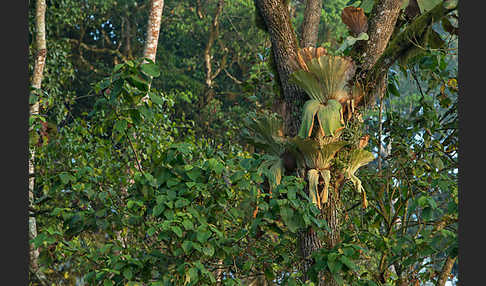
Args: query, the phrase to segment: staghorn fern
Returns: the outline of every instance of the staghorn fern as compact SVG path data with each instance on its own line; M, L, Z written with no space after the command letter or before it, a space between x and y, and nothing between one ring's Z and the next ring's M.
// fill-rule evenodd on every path
M283 136L282 130L283 126L282 122L278 116L274 114L267 114L257 115L254 113L248 116L244 121L246 127L242 131L242 139L255 147L259 148L269 154L280 156L285 150L285 144L286 140Z
M258 148L260 148L266 153L263 157L263 162L260 164L259 169L268 179L270 188L272 191L281 181L282 175L284 172L284 163L281 157L286 151L292 149L288 140L284 137L282 132L283 124L279 117L275 114L267 114L269 113L260 115L252 114L245 120L246 128L243 129L242 134L243 139L250 144Z
M317 115L319 126L319 130L322 136L335 136L336 132L342 129L344 124L342 107L341 102L345 102L349 97L348 93L345 89L346 82L354 68L353 63L346 58L342 57L329 55L322 52L318 52L319 49L311 49L307 48L299 51L292 65L297 69L291 76L291 80L305 90L311 99L305 103L303 111L302 124L298 134L299 137L306 138L311 136L314 120Z
M362 149L355 149L349 152L349 160L348 165L344 172L345 177L351 181L354 185L357 191L362 194L362 198L363 208L366 208L368 204L366 197L366 193L363 187L359 178L355 176L355 172L356 172L358 168L365 165L374 160L374 157L372 153L366 150Z

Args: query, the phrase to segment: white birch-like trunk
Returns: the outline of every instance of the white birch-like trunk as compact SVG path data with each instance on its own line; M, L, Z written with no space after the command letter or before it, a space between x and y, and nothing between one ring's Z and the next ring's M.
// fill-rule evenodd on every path
M161 20L164 3L164 0L152 0L151 2L150 11L147 28L147 32L145 44L144 48L143 57L151 60L155 63L156 59L156 55L160 30ZM142 98L142 102L148 100L148 94ZM151 81L150 79L148 89L150 91Z
M143 55L145 59L146 58L150 59L155 62L158 43L161 22L161 18L164 4L164 0L152 0L151 3L150 13L147 28L147 32Z
M45 17L46 5L46 0L37 0L36 5L36 38L35 42L37 51L34 68L32 79L32 86L36 89L40 89L43 77L43 72L45 64L47 50L46 45ZM29 207L32 207L34 200L34 186L35 184L34 169L35 149L33 147L30 149L29 168L29 188L28 192L29 198ZM30 244L30 266L33 272L37 273L39 269L38 262L39 251L35 248L33 244ZM37 235L36 218L29 213L29 239L34 239ZM37 101L30 109L31 116L39 114L39 104Z

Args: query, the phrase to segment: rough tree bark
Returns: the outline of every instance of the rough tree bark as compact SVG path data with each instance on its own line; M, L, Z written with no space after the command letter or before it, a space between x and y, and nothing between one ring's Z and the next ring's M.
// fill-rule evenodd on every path
M298 49L297 39L293 28L291 24L288 8L280 0L259 0L255 2L258 11L263 19L271 39L273 55L278 74L279 82L283 92L284 106L285 110L284 119L286 136L296 136L300 125L300 120L303 104L308 97L305 92L295 85L289 82L290 75L293 71L289 63L290 59L294 58ZM312 264L310 257L311 254L324 246L313 229L308 229L300 234L299 240L301 255L303 259L302 269L305 273ZM327 247L331 247L339 241L339 224L337 220L337 210L338 196L331 195L328 202L322 212L329 225L331 232L327 241ZM326 278L327 285L336 285L334 279ZM309 277L305 276L304 281ZM304 169L301 173L305 173Z
M368 32L369 40L363 43L355 45L355 62L359 63L359 59L363 60L358 68L355 79L363 81L367 92L366 99L361 101L360 105L371 103L373 98L380 97L386 90L387 74L388 70L398 57L413 45L410 38L418 33L424 33L427 27L455 8L451 3L446 4L449 0L440 4L435 8L416 19L403 31L398 33L389 45L390 39L395 29L401 6L402 0L379 0L375 3L371 14ZM289 81L290 75L293 71L288 61L296 55L298 48L296 37L290 21L289 11L282 0L255 0L257 10L264 22L271 39L273 56L283 94L285 112L284 117L286 136L295 136L300 126L300 119L303 103L307 99L307 95L300 89ZM303 256L304 272L308 269L312 262L309 257L313 252L323 247L331 248L340 242L340 207L339 192L343 184L342 174L333 174L335 180L334 190L330 190L328 202L321 211L331 230L325 241L320 241L317 237L314 230L310 229L302 233L300 237L301 256ZM326 272L319 283L323 285L336 285L335 281ZM301 43L307 45L309 36ZM317 1L306 1L310 5ZM316 27L307 23L307 27ZM307 33L313 34L309 31L301 31Z
M315 47L318 39L319 25L321 14L322 4L322 0L306 0L305 4L304 19L302 24L301 35L302 35L301 40L301 48L310 47Z
M400 11L402 0L379 0L373 7L371 14L368 32L369 40L367 41L362 53L363 61L362 67L365 71L371 69L383 53L387 45L394 30L397 19Z
M285 128L285 134L289 136L295 136L300 126L300 116L304 102L307 97L304 91L289 81L290 75L293 71L289 63L290 59L294 58L298 49L298 44L296 36L290 21L290 17L288 9L281 0L257 0L255 3L259 13L262 17L269 33L272 45L272 51L274 60L278 74L279 82L283 92L284 106L285 112L284 116Z
M45 18L46 4L45 0L37 0L36 5L36 36L35 43L37 51L34 67L32 78L32 86L36 89L40 89L42 84L44 67L45 65L47 51L46 44ZM34 170L35 152L35 148L30 148L29 169L29 188L28 192L29 198L29 208L32 208L34 201L35 174ZM39 272L38 258L39 252L31 242L30 247L30 267L33 273L34 273L38 276L44 277ZM36 217L32 214L29 214L29 239L34 239L37 235ZM39 114L39 102L35 102L30 109L31 116Z

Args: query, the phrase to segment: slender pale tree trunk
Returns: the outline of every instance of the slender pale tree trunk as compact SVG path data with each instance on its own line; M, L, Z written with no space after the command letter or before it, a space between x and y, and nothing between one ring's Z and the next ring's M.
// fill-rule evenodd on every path
M445 261L443 266L436 284L436 286L445 286L446 283L450 275L450 273L455 262L457 257L447 257L446 261Z
M36 5L36 36L35 43L37 51L32 79L32 86L36 89L40 89L43 77L43 72L45 64L47 51L46 44L45 16L46 6L46 0L37 0ZM35 147L30 147L29 170L29 188L28 192L29 198L29 208L32 208L34 203L35 169L34 165L35 155ZM39 251L34 246L32 242L30 245L30 267L33 273L35 273L38 277L40 275L38 261ZM37 235L36 216L29 212L29 239L34 239ZM35 102L30 109L31 116L39 114L39 102Z
M164 4L164 0L151 0L150 10L147 27L146 36L143 54L143 58L149 59L155 63L156 62L156 58L161 22L163 8ZM143 172L140 160L132 144L132 150L134 153L135 167L141 172ZM115 231L116 238L124 248L126 246L125 241L122 236L122 231ZM127 188L123 186L122 191L122 196L128 195ZM148 92L142 99L142 101L146 101L149 97ZM137 134L133 133L132 135L134 139L137 139ZM133 185L134 180L130 178L129 183ZM130 176L132 171L128 168L127 172ZM151 86L151 81L149 81L148 91ZM126 43L129 44L129 38ZM131 48L128 45L127 49ZM127 29L129 26L128 22Z
M304 19L302 24L302 28L301 35L302 35L301 42L301 48L310 47L315 47L317 43L319 30L319 24L321 16L322 4L322 0L306 0L306 4L304 14Z
M150 11L147 28L145 45L144 48L143 57L152 60L155 64L157 51L161 22L163 8L164 4L164 0L152 0L151 2ZM148 100L148 95L141 100ZM150 90L151 82L150 80L148 89Z
M147 28L147 33L146 38L143 55L144 58L147 58L155 62L158 43L161 22L161 18L164 4L164 0L152 0L151 3L149 18Z

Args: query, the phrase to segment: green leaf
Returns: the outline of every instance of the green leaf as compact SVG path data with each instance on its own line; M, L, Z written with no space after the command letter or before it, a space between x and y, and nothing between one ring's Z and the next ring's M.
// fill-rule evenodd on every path
M194 229L194 225L193 225L192 221L185 219L182 222L182 224L186 230L192 230Z
M181 208L186 206L190 204L190 201L184 198L181 198L176 201L174 206L177 208Z
M292 233L296 232L299 228L300 227L298 219L294 214L294 213L293 209L287 206L282 206L280 209L280 214L285 224Z
M310 169L307 174L308 176L309 195L313 203L319 208L321 208L321 206L319 194L318 190L319 176L319 171L315 169Z
M165 204L163 203L159 203L161 204L158 204L154 207L152 215L156 217L160 216L160 214L162 214L165 209Z
M158 77L160 74L160 70L158 66L156 64L152 63L145 63L141 65L141 70L146 74L149 76L154 77Z
M432 9L443 1L444 0L417 0L417 1L421 14L423 14L428 11Z
M314 118L321 106L321 102L312 99L307 101L304 105L303 110L303 114L301 126L299 131L298 136L304 139L310 136L313 128L314 122Z
M203 226L199 226L197 230L197 240L202 243L204 243L208 240L211 235L211 232L204 227Z
M325 106L321 106L317 114L322 134L326 136L334 136L335 131L342 127L341 120L341 114L340 112L342 107L340 103L336 100L329 100Z
M182 229L180 227L176 226L172 226L171 229L178 237L182 237L183 235Z
M358 268L359 267L347 257L345 256L341 256L340 259L340 261L350 269L354 270L355 272Z
M327 264L331 273L335 274L339 272L341 269L343 264L339 261L341 260L337 260L331 261L333 260L329 260L328 259Z
M132 280L130 279L134 276L133 275L131 268L125 268L123 271L123 276L128 280Z
M202 249L204 254L210 257L212 257L213 256L215 251L213 246L210 244L208 244Z
M151 235L155 234L156 230L154 227L150 227L147 231L147 233L149 236L153 236Z
M151 92L150 91L149 96L152 102L159 105L163 105L165 101L162 97L153 92Z
M370 13L374 5L375 0L363 0L360 6L366 14Z
M197 281L198 279L198 269L194 267L192 268L190 268L186 274L186 279L185 283L189 283L191 282L193 283Z
M187 255L192 248L192 242L187 240L185 240L181 245L182 248Z

